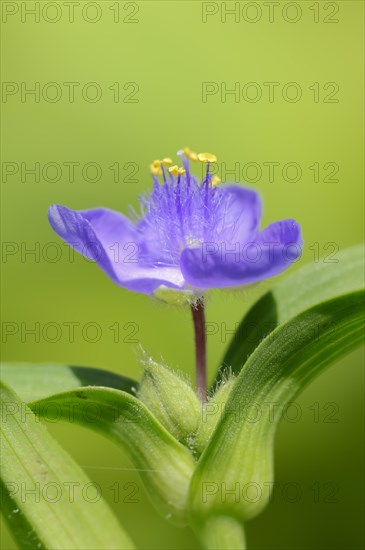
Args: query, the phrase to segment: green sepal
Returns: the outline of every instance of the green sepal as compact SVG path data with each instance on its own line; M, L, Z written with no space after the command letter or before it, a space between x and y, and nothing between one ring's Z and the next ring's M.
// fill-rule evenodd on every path
M178 290L173 289L168 287L164 285L161 285L154 291L153 296L159 300L167 304L177 306L189 306L197 302L202 296L202 294L192 289Z

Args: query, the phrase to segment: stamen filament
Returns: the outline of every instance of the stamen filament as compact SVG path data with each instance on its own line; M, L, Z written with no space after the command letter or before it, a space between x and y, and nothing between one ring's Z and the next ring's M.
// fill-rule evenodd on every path
M167 187L167 180L164 167L165 166L161 165L162 172L164 183Z

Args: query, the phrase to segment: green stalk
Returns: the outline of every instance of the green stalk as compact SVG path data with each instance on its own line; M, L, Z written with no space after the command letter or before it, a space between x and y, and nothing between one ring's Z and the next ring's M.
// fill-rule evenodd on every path
M195 527L195 531L204 549L209 550L244 550L246 549L244 528L243 523L234 517L224 516L212 516L203 524Z

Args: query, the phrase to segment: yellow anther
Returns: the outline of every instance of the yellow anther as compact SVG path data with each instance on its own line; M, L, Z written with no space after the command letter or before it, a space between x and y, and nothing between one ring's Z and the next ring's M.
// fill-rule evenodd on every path
M218 176L214 175L212 179L212 187L214 187L218 185L221 181L221 180Z
M196 153L192 151L191 151L189 147L184 147L183 152L186 157L193 161L197 161L198 159L198 157Z
M186 171L184 168L180 168L176 165L174 165L168 169L169 172L175 176L180 175L182 175L186 173Z
M161 161L159 160L155 160L153 161L151 166L160 167L161 165Z
M202 153L198 154L198 160L201 162L217 163L217 158L214 154L206 153Z
M179 167L176 165L174 165L168 169L169 173L174 174L172 175L177 176L179 172Z
M150 165L150 170L152 175L157 176L161 175L162 174L162 170L161 170L160 166L155 164L156 161Z
M169 165L173 164L173 162L171 158L167 157L168 158L165 158L160 161L162 165Z

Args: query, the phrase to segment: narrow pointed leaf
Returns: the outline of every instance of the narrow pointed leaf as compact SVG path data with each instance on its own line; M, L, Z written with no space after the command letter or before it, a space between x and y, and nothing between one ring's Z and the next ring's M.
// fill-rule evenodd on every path
M311 307L342 294L362 288L364 280L364 254L363 245L357 245L334 255L329 254L318 262L307 265L285 279L256 302L243 318L237 330L228 347L218 372L214 385L221 379L224 372L228 366L235 373L239 372L250 355L263 339L278 326Z
M17 502L9 495L9 484L5 484L0 477L1 513L6 522L11 533L19 548L28 550L32 550L36 549L40 550L44 550L45 548L38 535L32 526L28 521L22 510L18 508Z
M47 418L51 411L60 419L76 423L99 432L123 447L138 470L152 500L162 514L176 524L186 524L188 490L195 463L192 454L167 431L138 399L124 392L110 388L86 387L74 391L57 394L28 404L37 416Z
M104 501L98 498L95 502L85 499L83 490L91 485L91 481L73 460L51 436L33 413L18 396L4 385L1 385L1 461L2 507L4 515L16 540L21 548L86 549L133 549L133 545Z
M200 522L212 515L225 514L248 519L260 513L268 501L273 480L273 441L277 425L287 404L316 376L332 363L361 343L363 338L364 318L363 291L355 291L324 302L308 309L270 333L252 354L241 371L227 401L222 417L198 463L191 485L191 505L195 521ZM228 490L239 491L239 498L230 498L225 495ZM260 415L259 421L252 420L258 410Z
M52 364L10 363L3 363L1 366L1 379L16 392L27 402L43 398L53 394L78 388L81 386L97 386L110 387L124 391L128 393L135 394L138 387L138 383L131 379L119 375L109 371L95 368Z

